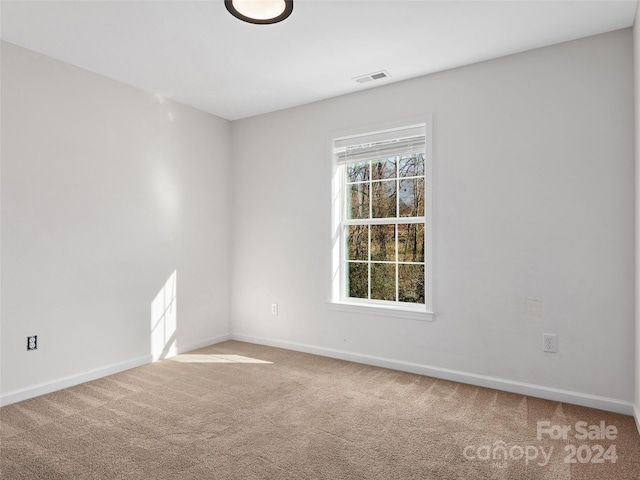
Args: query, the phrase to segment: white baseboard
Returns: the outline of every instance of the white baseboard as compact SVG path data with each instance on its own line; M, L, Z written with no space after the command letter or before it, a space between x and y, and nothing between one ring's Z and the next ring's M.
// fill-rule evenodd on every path
M178 347L178 355L209 346L226 341L231 340L231 334L225 334L197 342L191 344Z
M298 343L258 337L237 333L232 333L231 338L235 340L281 348L308 353L412 373L484 387L560 402L578 405L633 416L635 406L630 402L587 394L509 380L483 375L414 363L367 355L358 354L346 351ZM636 409L636 422L640 420Z
M7 393L0 396L0 405L3 406L45 394L110 375L146 364L151 362L151 355L146 355L135 359L95 369L32 386Z
M45 394L117 373L147 364L152 362L152 355L146 355L131 360L106 366L32 386L22 389L17 390L0 395L0 406L4 406L24 400ZM225 341L230 340L232 336L229 334L214 337L178 348L178 353L184 353Z
M638 430L639 436L640 434L640 408L638 405L634 405L633 410L634 408L634 415L636 426Z

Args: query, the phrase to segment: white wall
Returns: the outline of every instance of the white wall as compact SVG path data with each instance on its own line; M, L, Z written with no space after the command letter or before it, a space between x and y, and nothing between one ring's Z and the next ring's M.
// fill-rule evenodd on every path
M367 361L630 413L634 395L634 171L632 31L627 29L449 71L233 123L233 227L232 325L235 338ZM330 133L424 114L434 114L436 226L436 321L426 322L341 312L327 308L330 261ZM542 332L558 333L559 354L542 353ZM541 317L523 313L526 298L543 301ZM270 303L280 303L279 316L270 315Z
M6 403L150 360L150 305L174 270L177 274L177 348L183 350L210 343L229 333L229 300L230 122L3 42L2 47L2 294L1 385L2 401ZM38 351L26 352L26 336L38 334Z

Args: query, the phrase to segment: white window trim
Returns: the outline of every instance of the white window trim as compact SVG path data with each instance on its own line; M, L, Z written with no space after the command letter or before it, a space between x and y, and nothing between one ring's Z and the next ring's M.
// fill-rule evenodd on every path
M435 321L435 301L434 228L434 221L433 148L433 119L431 115L404 121L333 133L329 141L332 163L332 197L331 214L332 220L330 294L330 299L327 305L328 309L355 313L427 321ZM358 137L369 133L401 129L422 123L426 128L425 175L425 250L425 304L393 303L364 299L344 298L342 290L345 281L343 251L341 244L342 209L345 204L342 197L344 193L344 168L338 164L334 155L334 147L336 140L352 137Z

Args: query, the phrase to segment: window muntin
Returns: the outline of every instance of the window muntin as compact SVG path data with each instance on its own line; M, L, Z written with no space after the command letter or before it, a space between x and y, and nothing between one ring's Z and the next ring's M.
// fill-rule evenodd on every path
M370 133L361 136L336 139L334 147L340 181L340 200L342 205L338 228L340 237L340 272L339 301L377 305L418 308L424 311L430 309L430 304L426 249L427 245L426 213L428 161L426 143L426 125L414 125L406 128Z

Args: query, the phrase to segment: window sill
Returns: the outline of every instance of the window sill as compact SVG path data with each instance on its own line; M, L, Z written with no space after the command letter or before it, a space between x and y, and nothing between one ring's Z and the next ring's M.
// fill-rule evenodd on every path
M333 310L359 314L374 315L389 317L431 322L435 320L435 313L414 309L382 305L369 305L352 302L338 301L333 301L326 304L328 309Z

